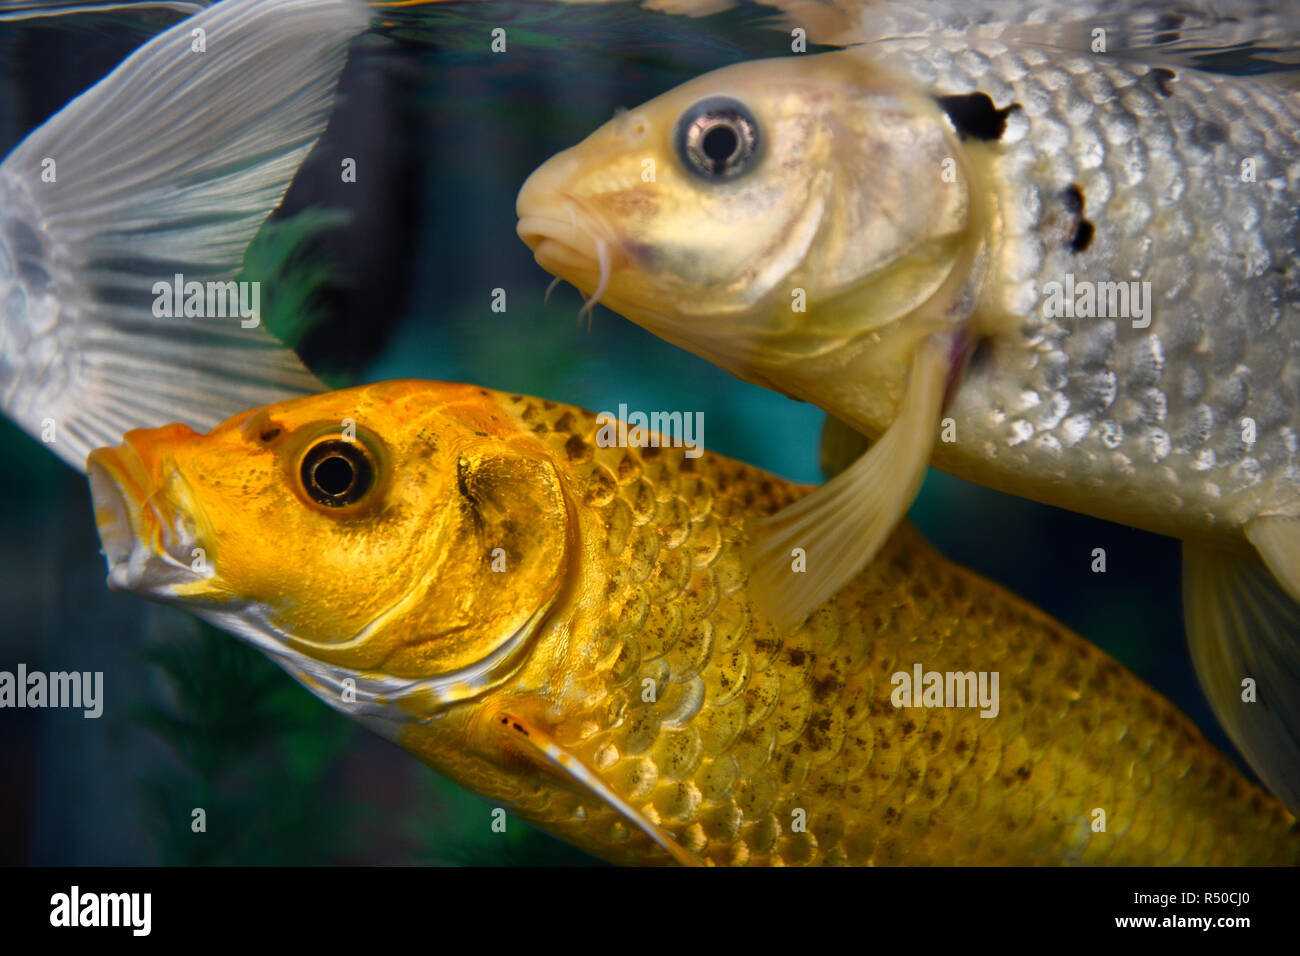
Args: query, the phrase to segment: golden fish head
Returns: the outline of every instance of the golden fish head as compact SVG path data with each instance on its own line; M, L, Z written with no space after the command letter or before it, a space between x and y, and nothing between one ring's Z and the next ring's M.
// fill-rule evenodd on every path
M700 354L745 377L764 366L823 352L906 317L935 295L959 260L968 237L969 195L963 176L945 176L961 154L954 131L933 99L852 51L745 62L706 74L615 118L580 143L548 160L529 177L517 197L518 232L544 268L660 336Z
M122 446L92 451L87 470L111 586L188 608L267 652L330 704L338 706L345 689L356 698L345 710L392 717L391 703L401 699L404 711L425 718L447 704L485 691L518 664L563 585L572 550L569 511L559 476L539 445L480 388L424 382L389 382L294 400L238 415L203 436L180 425L128 432Z

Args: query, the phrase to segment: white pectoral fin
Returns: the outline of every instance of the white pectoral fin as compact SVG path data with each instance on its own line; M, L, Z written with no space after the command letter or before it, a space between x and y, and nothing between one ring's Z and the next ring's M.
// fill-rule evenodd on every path
M1247 523L1245 531L1247 537L1259 552L1269 569L1286 590L1293 600L1300 602L1300 519L1281 515L1270 515L1257 518Z
M51 449L80 469L90 448L119 441L124 430L179 421L203 430L246 409L324 388L259 322L264 289L226 285L239 273L246 248L268 215L278 206L297 170L325 127L349 43L368 23L368 14L357 0L224 0L154 37L25 139L0 166L0 195L9 196L8 222L19 224L0 238L16 261L15 282L26 290L27 317L7 316L8 342L35 342L0 368L6 412L36 435L48 418L58 426ZM203 286L202 307L177 310L176 276Z
M1201 685L1220 723L1258 776L1294 812L1300 810L1300 606L1288 591L1288 586L1254 556L1221 552L1185 542L1183 578L1184 613L1192 659Z
M922 482L930 457L950 369L947 339L938 335L922 343L915 355L905 397L896 418L879 441L835 477L764 523L749 553L756 593L766 613L784 630L797 624L839 590L874 557L908 509Z
M563 747L536 725L513 713L501 712L495 716L494 723L499 731L506 736L513 745L549 767L599 801L612 807L632 825L645 833L678 863L684 866L701 866L703 862L620 795L594 770Z
M828 414L822 428L819 456L820 469L824 477L829 480L844 471L863 456L870 448L870 440L845 422Z

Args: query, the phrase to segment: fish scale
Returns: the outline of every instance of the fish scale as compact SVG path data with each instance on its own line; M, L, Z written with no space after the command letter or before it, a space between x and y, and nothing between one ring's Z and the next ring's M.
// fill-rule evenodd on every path
M44 418L59 404L50 397L60 395L77 372L78 352L69 346L73 337L66 322L59 323L60 309L52 288L49 253L29 224L35 220L31 203L20 183L7 171L0 171L0 348L0 394L5 411L13 418L31 414L32 408L41 409Z
M1294 327L1300 302L1300 256L1293 241L1296 207L1286 184L1300 179L1300 97L1271 81L1213 77L1191 69L1174 71L1162 97L1150 65L1001 44L995 39L935 37L872 43L867 55L949 94L987 92L1000 108L1016 103L1000 143L998 203L1008 225L1000 255L991 267L1000 308L1022 319L1012 334L996 337L968 372L948 412L957 423L958 441L936 446L936 464L957 474L1003 490L1181 537L1233 532L1261 510L1294 509L1297 495L1296 431L1300 424L1300 362L1293 349L1280 349L1277 326ZM1051 318L1043 314L1043 287L1068 275L1089 281L1150 280L1153 298L1150 329L1135 328L1129 318ZM1075 253L1061 239L1062 191L1076 183L1096 232L1087 249ZM1241 161L1257 160L1256 183L1240 181ZM1242 439L1244 417L1256 421L1256 440L1249 449Z
M1098 650L1006 592L942 559L909 527L900 528L877 560L803 626L784 637L756 610L739 554L747 526L798 497L802 489L717 455L688 460L678 449L597 448L594 416L536 400L500 396L505 411L550 452L574 504L585 565L576 595L553 614L524 667L491 698L456 704L436 721L406 726L396 739L436 769L580 847L617 863L669 862L669 856L611 806L542 772L465 747L469 729L493 700L546 699L544 718L558 741L691 853L717 864L1294 863L1300 850L1294 818L1234 770L1175 709ZM1000 715L983 719L972 709L894 708L890 676L916 663L935 671L1000 671ZM1095 808L1107 811L1106 833L1090 830ZM806 832L793 830L796 809L807 817Z

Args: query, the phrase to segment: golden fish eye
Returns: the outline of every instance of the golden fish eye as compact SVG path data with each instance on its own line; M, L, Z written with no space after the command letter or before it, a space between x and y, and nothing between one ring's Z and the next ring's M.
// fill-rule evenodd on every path
M303 487L313 501L326 507L338 508L353 504L362 499L374 484L375 469L368 454L359 443L330 438L313 445L303 457L300 472Z
M735 99L714 97L698 102L684 112L679 120L675 137L679 154L686 168L698 176L713 181L730 180L750 170L757 159L759 143L758 125L750 111Z

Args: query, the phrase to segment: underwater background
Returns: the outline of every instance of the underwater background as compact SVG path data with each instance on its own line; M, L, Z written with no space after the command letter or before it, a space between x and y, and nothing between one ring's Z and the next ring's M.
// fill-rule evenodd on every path
M511 2L413 10L396 16L354 45L331 126L249 252L242 278L262 281L264 321L333 387L403 377L464 381L592 408L703 411L706 447L796 480L816 482L821 411L742 382L597 306L591 323L577 320L580 294L562 285L542 304L550 280L515 234L514 195L532 168L605 122L617 107L635 105L704 71L744 59L789 54L789 35L762 26L767 11L749 5L694 20L619 5L589 7ZM0 424L0 669L104 671L104 716L86 720L79 710L0 710L0 864L600 864L512 817L504 834L491 832L491 807L318 701L260 654L177 610L108 591L84 479L7 421ZM1112 655L1174 703L1246 771L1217 725L1196 683L1183 638L1178 542L989 491L932 470L909 517L942 553L1039 606ZM0 156L178 15L135 11L0 24ZM356 159L357 183L341 183L342 159ZM494 27L506 28L507 52L489 50ZM206 833L191 832L191 811L206 809ZM1094 548L1106 549L1106 573L1091 572ZM493 290L506 290L506 312L492 311Z

